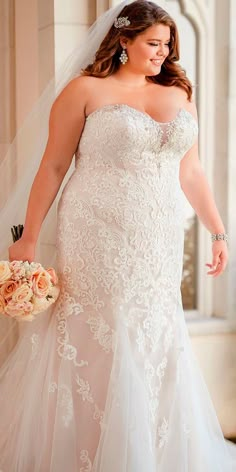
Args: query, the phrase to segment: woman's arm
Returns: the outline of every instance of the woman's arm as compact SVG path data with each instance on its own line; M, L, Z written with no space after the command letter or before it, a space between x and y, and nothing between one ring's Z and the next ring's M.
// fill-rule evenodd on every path
M84 125L85 117L84 113L85 103L85 99L83 87L79 82L80 79L74 79L64 89L54 103L50 112L49 127L49 135L47 145L40 164L39 168L32 185L29 198L23 234L21 239L30 243L36 244L40 230L42 224L57 194L64 177L70 165L78 143Z
M201 221L210 233L225 233L225 229L217 208L211 191L199 159L198 148L198 143L196 142L183 158L180 164L180 184L188 200ZM205 264L212 269L212 270L207 273L216 276L223 272L226 266L228 256L227 245L225 241L216 241L212 244L213 256L212 264ZM189 110L197 121L197 113L195 104L191 103L189 106Z

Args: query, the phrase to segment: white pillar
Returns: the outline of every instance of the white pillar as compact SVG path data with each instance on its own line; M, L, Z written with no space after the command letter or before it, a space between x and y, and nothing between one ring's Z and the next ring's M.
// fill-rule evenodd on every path
M236 316L236 212L235 208L236 194L236 159L235 155L236 145L236 136L235 132L236 120L236 51L236 38L235 34L236 14L236 4L235 0L230 0L229 23L229 72L228 95L228 219L228 231L230 240L229 244L230 252L228 271L228 298L228 315L230 318L235 320Z
M88 2L87 0L68 0L66 2L63 0L54 0L54 17L55 39L55 66L57 69L71 51L77 46L89 27L96 19L96 0Z

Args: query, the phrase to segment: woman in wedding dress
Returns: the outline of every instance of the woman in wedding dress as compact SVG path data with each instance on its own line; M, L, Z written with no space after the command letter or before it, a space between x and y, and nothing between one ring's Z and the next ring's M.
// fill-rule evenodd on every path
M198 131L196 107L192 99L191 83L176 62L179 58L178 34L175 23L165 11L151 1L125 2L99 47L93 62L64 88L51 109L48 142L30 194L23 236L9 248L9 260L34 260L36 245L42 224L75 154L75 169L63 190L58 207L57 234L57 267L61 289L59 298L53 306L26 327L16 346L0 369L0 471L5 472L227 472L233 471L215 410L192 350L184 318L180 288L182 272L184 232L184 193L209 233L216 235L212 247L212 262L208 264L208 276L219 276L224 270L227 260L227 247L224 228L199 160L197 147Z

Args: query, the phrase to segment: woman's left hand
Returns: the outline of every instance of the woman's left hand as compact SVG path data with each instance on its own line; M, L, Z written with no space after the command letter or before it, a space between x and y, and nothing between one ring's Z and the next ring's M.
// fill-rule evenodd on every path
M214 241L212 244L212 264L208 263L207 262L206 266L210 267L211 270L207 272L208 275L212 275L214 277L218 276L223 273L223 272L226 267L228 260L228 250L226 241L222 240L218 240L220 241Z

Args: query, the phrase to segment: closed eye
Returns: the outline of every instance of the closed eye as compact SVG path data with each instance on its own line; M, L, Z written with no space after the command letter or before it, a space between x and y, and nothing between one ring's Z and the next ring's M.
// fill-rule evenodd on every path
M149 43L149 45L156 46L156 47L160 44L153 43ZM170 45L170 43L167 43L164 45L169 47Z

